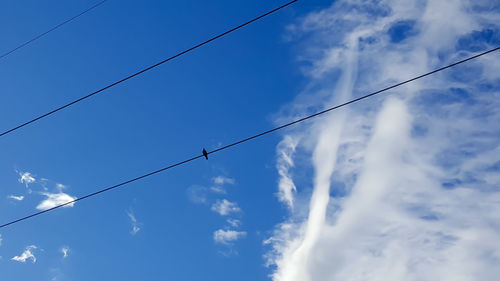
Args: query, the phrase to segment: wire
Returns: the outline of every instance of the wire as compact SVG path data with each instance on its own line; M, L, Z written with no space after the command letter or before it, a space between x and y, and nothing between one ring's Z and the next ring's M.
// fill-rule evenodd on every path
M425 77L458 65L485 55L496 51L500 49L500 47L497 47L451 64L426 73L404 81L366 95L332 107L285 124L238 141L211 151L207 153L209 155L249 141L265 135L318 116L365 99L379 94L411 82ZM56 206L9 222L4 224L0 225L0 229L5 227L45 213L74 203L117 188L167 170L190 162L205 157L201 154L174 164L148 173L120 183L83 196L68 202Z
M51 32L68 23L85 14L105 3L108 0L104 0L90 7L78 14L55 26L52 28L40 34L29 40L9 51L1 55L0 54L0 59L1 59L20 49L33 42L37 40Z
M0 133L0 137L4 136L10 133L30 124L55 113L77 103L89 98L106 90L117 85L122 83L143 73L159 66L178 57L194 50L215 40L235 31L244 27L258 20L276 12L300 0L293 0L279 7L269 11L238 26L226 31L192 47L181 52L155 64L141 70L120 80L113 83L87 95L72 101L66 104L46 113L39 116L31 120L21 124L2 133Z

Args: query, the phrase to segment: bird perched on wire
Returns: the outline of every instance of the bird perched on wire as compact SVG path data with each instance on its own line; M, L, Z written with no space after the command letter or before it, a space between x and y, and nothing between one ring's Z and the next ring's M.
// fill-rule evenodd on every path
M207 161L208 159L208 153L204 147L202 151L204 157L205 157Z

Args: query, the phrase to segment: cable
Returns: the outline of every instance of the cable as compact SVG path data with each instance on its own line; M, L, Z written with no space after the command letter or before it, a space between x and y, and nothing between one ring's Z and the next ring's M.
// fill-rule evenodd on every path
M293 0L279 7L265 13L242 24L213 37L207 40L181 52L155 64L141 70L120 80L113 83L87 95L72 101L51 111L50 111L31 120L21 124L2 133L0 133L0 137L8 134L23 127L39 120L53 114L70 106L91 97L104 91L110 88L122 83L143 73L147 71L157 67L165 63L178 57L194 50L215 40L235 31L244 27L258 20L276 12L300 0Z
M105 3L108 0L103 0L78 14L70 18L63 22L44 32L29 40L24 43L5 53L1 55L0 54L0 59L1 59L20 49L25 46L37 40L51 32L68 23L85 14Z
M485 55L496 51L500 49L500 47L497 47L451 64L426 73L404 81L366 95L332 107L285 124L238 141L211 151L206 153L209 155L249 141L265 135L318 116L362 100L379 94L419 79L458 65ZM74 203L82 200L119 187L142 179L178 166L182 165L200 158L205 157L204 154L200 154L191 158L151 172L100 190L68 202L56 206L9 222L4 224L0 225L0 229L5 227L22 221L42 214Z

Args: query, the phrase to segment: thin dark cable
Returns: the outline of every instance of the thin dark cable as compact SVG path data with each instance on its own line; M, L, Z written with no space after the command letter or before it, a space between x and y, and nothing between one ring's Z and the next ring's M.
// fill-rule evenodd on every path
M495 48L443 67L396 84L366 95L332 107L285 124L280 126L249 137L211 151L207 154L212 154L229 148L243 143L276 131L298 123L329 112L331 111L348 105L379 94L400 86L455 66L496 51L500 49L500 47ZM0 225L0 229L5 227L39 215L74 203L76 202L122 186L139 180L170 169L204 157L204 155L202 154L154 171L132 179L123 182L100 190L68 202L56 206L12 221L4 224Z
M455 66L474 59L479 57L496 51L500 49L500 47L495 48L468 58L446 66L410 79L393 85L377 91L355 99L349 101L310 115L296 120L278 127L269 130L247 138L228 145L222 147L207 153L209 154L217 152L256 138L287 127L306 120L317 116L348 105L376 95L389 90L403 85L419 79L433 74Z
M33 119L8 130L0 134L0 138L1 137L14 131L48 116L53 114L70 106L93 96L106 90L141 74L145 72L161 65L180 56L192 51L215 40L235 31L244 27L264 17L274 13L300 0L293 0L279 7L265 13L242 24L196 45L177 54L157 63L124 78L96 91L75 100L57 108L49 112L39 116Z
M61 23L46 31L29 40L24 43L5 53L1 55L0 54L0 59L1 59L16 51L29 44L37 40L51 32L68 23L85 14L105 3L108 0L104 0L90 7L78 14L72 17Z
M2 228L15 223L34 217L53 210L69 205L73 204L78 201L94 196L99 194L116 188L136 181L164 171L186 163L190 162L199 158L203 157L203 155L199 155L163 168L143 175L126 181L106 188L100 190L86 195L65 203L56 206L36 213L30 215L7 223L0 226Z

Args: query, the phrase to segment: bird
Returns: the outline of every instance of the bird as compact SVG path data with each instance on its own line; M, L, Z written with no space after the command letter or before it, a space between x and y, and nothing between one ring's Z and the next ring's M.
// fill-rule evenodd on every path
M207 161L208 159L208 154L205 148L204 147L202 151L204 157L205 157Z

